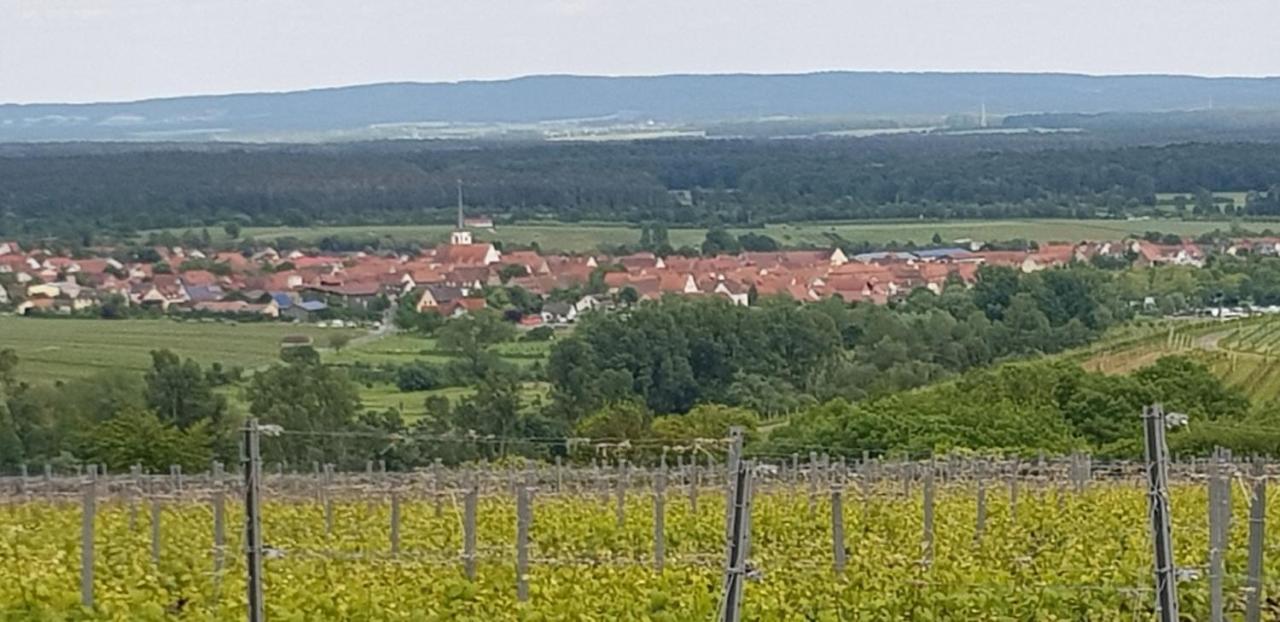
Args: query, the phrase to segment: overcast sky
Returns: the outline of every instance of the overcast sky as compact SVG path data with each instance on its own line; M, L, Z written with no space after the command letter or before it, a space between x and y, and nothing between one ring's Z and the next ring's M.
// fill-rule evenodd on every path
M1092 73L1185 73L1207 75L1280 75L1280 0L0 0L0 102L121 100L186 94L284 90L385 81L448 81L552 73L620 75L731 72L801 72L827 69L1061 71Z

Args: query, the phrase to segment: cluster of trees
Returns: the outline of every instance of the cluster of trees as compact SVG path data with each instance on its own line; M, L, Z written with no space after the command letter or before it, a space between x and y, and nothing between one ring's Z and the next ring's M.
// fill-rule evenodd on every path
M1256 414L1243 394L1222 384L1203 364L1184 357L1168 357L1126 376L1086 372L1072 363L1041 361L1009 364L967 373L953 381L917 391L895 393L854 404L838 398L807 410L771 435L762 450L789 453L813 444L859 456L864 450L875 456L892 455L926 456L932 453L959 450L1028 455L1088 450L1104 456L1132 458L1142 455L1140 412L1144 406L1160 401L1168 411L1188 414L1191 423L1186 430L1170 432L1172 450L1208 450L1216 443L1244 449L1271 443L1271 450L1280 449L1280 427L1265 440L1245 445L1232 430L1243 422L1274 421L1276 417Z
M973 288L952 281L939 295L922 288L894 306L848 305L836 298L802 306L788 299L763 299L758 308L737 307L718 299L671 298L621 314L586 316L572 335L554 344L546 373L554 386L553 401L563 417L578 418L614 401L636 399L656 413L683 413L698 403L713 402L749 406L764 414L790 411L812 401L838 397L855 400L928 384L965 370L1007 358L1053 352L1088 343L1112 325L1130 316L1129 306L1120 301L1112 274L1087 266L1025 274L1008 268L983 267Z
M245 225L291 226L451 221L456 178L467 179L469 204L504 221L545 218L690 224L751 223L844 218L1092 217L1100 211L1116 214L1155 204L1155 191L1191 193L1203 188L1264 191L1280 181L1280 155L1268 144L1183 143L1155 147L1102 144L1084 138L1030 135L1015 137L897 137L795 141L653 141L627 144L513 145L361 144L310 148L295 146L196 151L104 146L91 152L46 147L0 159L0 237L60 234L70 238L153 228L193 227L194 242L207 237L206 227L220 227L237 236ZM1275 192L1249 206L1249 213L1274 214ZM647 243L662 246L663 229L653 229ZM331 239L333 248L350 247L350 240Z

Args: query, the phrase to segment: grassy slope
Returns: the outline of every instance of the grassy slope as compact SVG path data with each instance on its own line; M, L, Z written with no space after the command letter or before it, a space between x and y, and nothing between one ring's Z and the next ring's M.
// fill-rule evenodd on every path
M226 366L239 365L249 368L277 361L280 340L287 335L310 335L322 346L324 337L340 330L278 323L261 323L179 322L171 320L144 320L42 319L0 316L0 348L15 348L20 358L19 374L22 381L46 382L87 376L104 369L122 369L141 372L150 365L150 351L166 348L205 364L219 362Z
M936 232L946 240L965 238L984 240L1031 239L1041 241L1076 241L1088 239L1117 239L1129 234L1155 231L1193 236L1216 229L1229 229L1229 221L1190 221L1168 220L1129 221L1117 220L1039 220L874 221L857 221L768 225L763 232L788 245L810 244L830 246L834 235L851 242L866 241L880 244L891 241L927 244ZM622 224L526 224L502 226L492 231L476 231L477 239L523 244L537 243L546 250L573 251L592 251L602 244L635 244L639 238L639 229ZM244 229L242 236L268 240L283 236L293 236L305 241L315 241L330 235L389 237L431 245L445 241L452 227L448 225L405 225L295 228L279 227L252 227ZM674 246L701 244L706 229L671 229L669 238ZM1280 227L1280 223L1248 223L1251 228ZM216 241L229 242L221 230L210 229ZM736 234L746 229L735 229Z

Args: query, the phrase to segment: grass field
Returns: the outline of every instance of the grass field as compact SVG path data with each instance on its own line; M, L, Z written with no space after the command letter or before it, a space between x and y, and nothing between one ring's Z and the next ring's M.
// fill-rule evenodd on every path
M287 335L309 335L322 345L326 336L342 330L274 323L181 322L170 320L142 320L42 319L0 316L0 348L15 348L20 360L19 378L29 382L47 382L84 377L106 369L120 369L142 372L150 365L150 351L166 348L204 364L219 362L226 366L256 367L278 360L279 342Z
M1069 241L1115 239L1148 231L1194 236L1216 229L1229 229L1230 221L1133 220L1072 220L1029 219L1021 220L881 221L815 222L766 226L762 232L786 244L830 246L837 240L883 244L890 241L928 244L936 232L946 241L958 239L1003 240L1018 238L1042 241ZM640 229L620 224L585 223L581 224L526 224L501 226L492 231L475 231L477 239L527 245L536 242L547 251L591 251L603 244L633 244L639 241ZM447 241L451 225L403 225L295 228L279 227L268 228L250 227L243 230L242 236L265 240L288 236L309 242L336 235L352 237L387 238L431 245ZM700 245L706 229L670 229L670 241L673 246ZM1250 222L1250 228L1280 227L1280 222ZM229 242L221 230L210 230L218 242ZM747 229L732 229L735 233L742 234Z

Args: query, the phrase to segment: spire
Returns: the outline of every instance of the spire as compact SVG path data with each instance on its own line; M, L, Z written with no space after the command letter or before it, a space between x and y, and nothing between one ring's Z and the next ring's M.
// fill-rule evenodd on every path
M462 180L457 178L457 230L464 230L464 220L463 193Z

